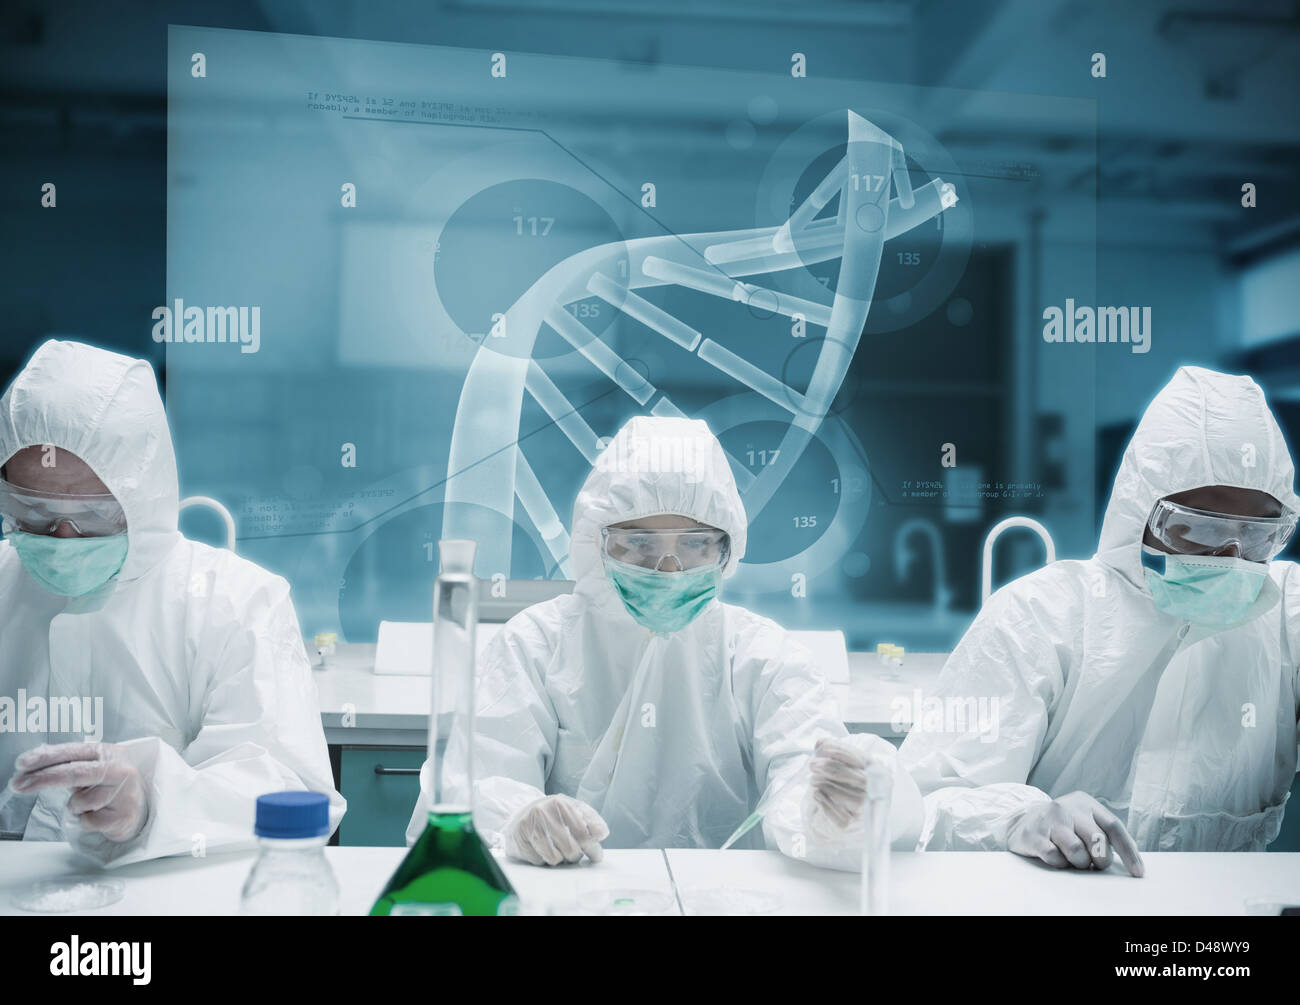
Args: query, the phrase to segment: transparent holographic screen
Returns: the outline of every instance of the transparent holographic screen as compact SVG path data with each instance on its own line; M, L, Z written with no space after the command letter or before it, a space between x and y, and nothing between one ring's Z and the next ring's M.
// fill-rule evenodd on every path
M763 74L506 53L506 77L493 78L489 51L173 27L169 47L168 304L260 307L260 351L219 344L169 344L166 386L186 494L214 494L233 508L243 554L289 578L305 631L339 630L350 640L372 639L379 619L427 620L439 536L469 532L481 540L479 576L562 578L568 519L597 437L610 436L633 414L678 412L710 421L746 487L763 482L746 561L728 594L789 623L839 627L848 580L873 573L867 540L872 506L901 504L872 480L872 441L885 436L895 450L909 429L855 430L843 418L852 388L822 387L817 408L793 407L780 396L803 394L821 362L847 344L810 320L799 339L780 303L848 304L866 315L855 354L944 307L981 227L1009 229L1035 198L1013 165L957 165L930 132L979 122L988 105L1027 121L1092 122L1092 102L792 78L784 66ZM957 204L888 241L873 285L871 249L857 246L853 282L840 283L840 254L814 239L736 276L751 285L739 302L646 274L648 258L727 279L727 246L771 236L844 159L851 121L901 143L914 193L939 180L953 184ZM792 444L789 468L762 480L775 452ZM811 221L824 232L840 210L838 194ZM935 471L935 444L917 444L918 470ZM631 315L628 292L654 312L651 327ZM506 338L489 336L494 314L506 314ZM356 185L356 208L341 205L342 184ZM204 53L206 78L190 75L194 52ZM884 178L896 222L900 191ZM643 206L643 183L655 184L655 206ZM804 576L806 596L793 596L793 575ZM344 465L345 443L355 447L355 467ZM604 278L607 298L587 292Z

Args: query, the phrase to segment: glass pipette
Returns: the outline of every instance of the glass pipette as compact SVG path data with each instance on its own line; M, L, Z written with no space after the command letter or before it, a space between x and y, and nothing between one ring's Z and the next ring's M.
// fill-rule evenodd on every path
M770 789L760 800L754 811L743 821L722 846L720 850L726 850L752 829L763 817L766 807L774 800L783 794L797 782L803 779L805 768L800 766L785 781L774 789Z

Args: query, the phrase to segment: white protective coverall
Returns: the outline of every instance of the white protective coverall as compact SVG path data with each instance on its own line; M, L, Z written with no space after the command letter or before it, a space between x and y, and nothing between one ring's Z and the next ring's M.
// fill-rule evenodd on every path
M1300 706L1300 571L1295 563L1275 561L1247 620L1216 632L1159 611L1146 588L1140 550L1149 513L1161 497L1214 484L1269 492L1287 509L1300 510L1290 452L1260 388L1250 378L1184 366L1150 403L1123 457L1104 518L1097 554L1086 561L1059 561L1002 587L990 598L942 670L937 696L944 701L997 698L998 736L992 743L975 732L912 731L899 754L925 795L926 817L922 848L952 850L1006 849L1012 817L1029 804L1080 790L1099 800L1124 822L1141 850L1260 851L1277 836L1297 766L1297 711Z
M565 793L597 809L611 830L603 846L615 848L719 847L754 808L766 788L805 768L817 739L847 737L833 697L808 652L775 622L716 599L690 624L672 635L657 635L633 621L603 570L599 532L604 526L659 514L679 514L728 532L732 548L723 576L731 576L745 551L747 520L725 453L702 421L639 416L626 424L599 459L575 501L571 541L575 592L530 607L512 618L483 653L476 678L475 822L486 839L498 845L511 814L545 795ZM806 826L802 806L807 784L797 784L765 811L762 836L756 827L737 847L773 846L815 864L850 870L861 868L862 827L837 832L823 819ZM915 847L923 813L918 790L905 774L895 770L891 826L900 846ZM853 736L855 746L896 763L896 750L879 736ZM413 843L425 826L427 797L422 792L406 835ZM464 791L464 779L444 778L450 792ZM668 465L671 455L687 458L684 464Z
M48 592L27 574L9 541L0 542L0 696L24 697L30 724L33 699L47 708L46 729L79 724L79 732L26 731L14 724L0 732L0 785L8 782L17 754L40 744L83 741L88 728L56 710L70 697L92 714L102 698L102 740L122 745L141 774L148 797L148 818L138 837L121 845L63 820L68 789L14 796L0 815L0 831L31 839L64 840L103 864L117 865L163 856L252 844L256 796L288 789L309 789L330 795L332 827L341 819L346 805L333 784L314 682L286 581L227 551L188 540L178 533L178 478L170 431L149 363L73 342L44 343L0 400L0 459L32 445L55 445L80 457L118 499L127 517L129 547L116 580L88 596L70 600Z

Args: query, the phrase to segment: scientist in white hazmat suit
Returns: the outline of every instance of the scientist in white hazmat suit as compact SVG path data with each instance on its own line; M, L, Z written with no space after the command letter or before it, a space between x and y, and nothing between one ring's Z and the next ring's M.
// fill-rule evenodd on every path
M570 553L576 580L574 593L532 606L510 620L479 660L475 701L474 812L479 832L514 858L546 866L601 857L601 844L615 848L720 847L767 790L800 777L766 808L761 835L757 827L737 846L772 846L811 863L849 870L860 869L868 762L892 789L891 833L898 847L915 847L921 823L921 798L910 778L896 770L896 751L886 740L870 735L848 736L822 674L809 655L777 623L717 599L724 579L732 575L745 552L747 520L726 456L704 422L642 416L629 421L601 455L575 501ZM422 832L428 808L422 793L406 835L411 842ZM443 779L452 791L465 780Z
M1249 378L1184 366L1153 399L1122 458L1093 559L1057 562L1002 587L986 604L942 671L938 697L999 701L999 735L993 743L976 733L911 732L899 754L925 795L924 849L1007 849L1056 867L1105 868L1114 850L1134 876L1143 872L1139 851L1260 851L1277 836L1297 766L1297 711L1300 705L1300 569L1292 562L1271 561L1288 541L1300 510L1291 455L1260 388Z
M4 836L66 841L101 864L118 865L157 857L252 844L255 799L264 793L305 788L329 794L334 827L346 808L333 783L314 685L287 582L234 554L185 539L178 531L178 478L171 437L150 364L75 342L44 342L0 399L0 508L5 539L0 545L0 720L0 785L7 783L0 823Z

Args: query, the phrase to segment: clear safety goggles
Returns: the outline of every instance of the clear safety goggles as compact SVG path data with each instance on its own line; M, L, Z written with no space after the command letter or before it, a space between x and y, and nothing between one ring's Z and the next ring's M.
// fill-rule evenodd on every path
M726 564L730 553L729 535L725 531L713 529L648 530L606 527L601 530L602 550L605 556L617 561L658 571L683 571Z
M1283 550L1293 533L1297 520L1296 514L1288 513L1278 517L1253 517L1237 516L1198 510L1163 499L1156 503L1148 522L1148 528L1155 538L1175 553L1194 555L1228 555L1254 562L1268 562Z
M34 534L53 534L62 524L68 524L82 537L107 536L124 532L127 526L125 514L118 500L111 494L73 494L53 493L19 487L0 478L0 514L3 518L6 532L16 531Z

